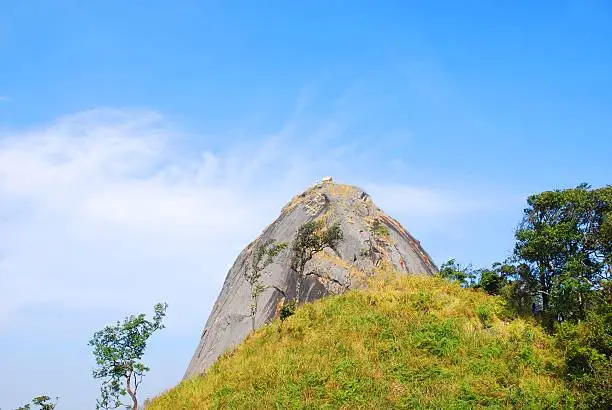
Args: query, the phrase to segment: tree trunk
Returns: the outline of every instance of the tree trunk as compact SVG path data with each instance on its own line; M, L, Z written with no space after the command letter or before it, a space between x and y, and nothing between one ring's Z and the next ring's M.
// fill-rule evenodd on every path
M543 305L543 311L548 312L549 300L549 296L547 292L545 291L543 292L541 292Z
M131 372L127 378L127 391L133 402L133 405L132 410L138 410L138 401L134 391L132 391L131 384L131 380L132 374Z
M296 287L296 305L300 304L299 303L300 297L300 291L302 279L302 274L298 274L297 278Z
M541 289L542 303L543 311L548 312L549 298L549 293L550 289L548 289L546 278L546 268L541 263L538 270L540 270L539 275L539 282Z
M255 324L257 308L258 308L256 299L252 303L251 313L252 329L253 333L255 330Z

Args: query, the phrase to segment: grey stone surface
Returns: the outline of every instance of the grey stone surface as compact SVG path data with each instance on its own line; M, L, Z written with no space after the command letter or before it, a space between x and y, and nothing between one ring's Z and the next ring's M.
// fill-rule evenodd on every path
M363 285L363 279L374 273L377 267L386 264L392 265L395 270L409 274L435 274L438 270L418 241L414 238L395 220L384 213L374 204L369 196L359 188L327 181L313 186L286 205L277 219L263 231L261 235L241 252L228 273L219 296L207 321L197 348L186 371L185 378L205 372L224 352L242 342L251 330L249 307L251 302L249 285L243 274L256 245L269 239L291 243L301 225L308 221L324 218L328 224L340 222L344 237L336 251L327 248L306 264L306 276L301 286L300 302L311 301L330 294L337 294ZM290 268L291 251L288 247L265 269L262 279L267 288L259 298L259 310L256 316L256 328L276 318L278 305L286 298L294 299L297 276ZM372 229L377 223L386 227L378 230Z

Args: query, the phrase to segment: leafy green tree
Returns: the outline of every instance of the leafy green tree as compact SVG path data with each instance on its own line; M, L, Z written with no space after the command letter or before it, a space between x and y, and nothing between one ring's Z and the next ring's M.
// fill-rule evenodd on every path
M296 293L296 301L299 302L300 298L300 291L301 283L305 277L305 266L313 257L317 253L326 248L330 248L334 250L343 238L343 233L338 222L328 227L323 220L319 220L307 222L300 226L291 248L293 254L290 267L297 274Z
M162 321L165 316L167 304L158 303L154 307L154 316L152 321L146 319L145 314L132 315L113 326L107 326L103 329L95 333L89 345L94 347L94 351L97 367L93 372L93 377L97 379L103 379L101 390L101 397L97 402L96 409L102 409L117 408L121 406L130 407L122 402L122 398L127 395L132 399L132 410L138 410L137 391L145 374L150 369L141 362L149 337L157 330L164 328Z
M258 308L258 300L260 295L266 288L262 282L261 277L266 267L272 263L274 258L289 245L286 243L281 243L275 244L275 240L271 239L263 243L256 246L250 263L244 271L244 275L250 286L250 292L251 300L250 311L252 327L253 332L255 329L255 318Z
M486 269L479 270L479 280L473 287L481 289L489 294L494 295L499 295L502 290L507 283L507 278L503 274L498 271L496 264L490 269Z
M54 410L60 397L56 397L56 402L54 403L51 402L51 397L44 395L32 398L32 404L38 407L39 410ZM30 404L26 404L16 409L17 410L31 410L32 408Z
M504 297L515 312L526 313L531 311L532 303L537 299L537 283L533 280L531 271L528 265L514 260L507 260L503 263L497 262L489 268L474 269L471 264L464 266L459 263L455 259L451 259L440 266L439 276L458 283L465 288L480 289L492 295L500 295Z
M586 184L581 184L577 188L544 192L528 197L528 207L524 210L523 219L515 234L517 241L514 252L519 260L529 265L536 285L536 290L541 296L544 310L553 314L561 313L569 319L583 319L593 303L602 287L602 281L609 280L612 276L612 186L595 189Z
M532 308L535 302L539 306L539 295L537 291L537 282L531 269L528 264L515 262L513 263L505 262L507 263L500 264L496 270L502 277L503 285L499 290L499 294L506 299L512 309L517 312L523 314L532 312Z
M452 281L459 283L463 287L467 287L471 286L474 282L476 275L471 265L463 266L454 259L451 259L441 265L439 272L439 276Z

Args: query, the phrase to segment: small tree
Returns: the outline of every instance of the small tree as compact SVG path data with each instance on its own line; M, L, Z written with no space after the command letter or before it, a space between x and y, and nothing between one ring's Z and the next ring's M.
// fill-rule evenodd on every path
M441 265L439 272L439 276L452 281L456 282L465 288L471 286L474 282L476 275L471 265L463 266L454 259L451 259Z
M293 255L291 261L291 269L297 274L296 295L296 302L299 303L301 283L305 276L305 264L312 259L315 254L328 247L335 250L337 245L343 238L343 234L339 223L335 223L331 226L327 226L323 220L317 220L304 223L298 230L296 237L292 245L292 249Z
M60 397L56 397L56 403L49 402L51 401L51 397L44 395L32 398L32 404L39 406L38 409L41 410L54 410ZM29 403L15 410L31 410L32 408Z
M256 246L251 262L244 271L244 275L250 286L250 292L251 300L250 311L252 327L253 332L255 329L255 318L258 308L258 298L265 289L265 287L261 281L261 277L266 267L272 263L274 258L284 249L287 247L287 243L281 243L275 244L273 238L261 244Z
M144 374L150 369L140 361L146 348L147 341L154 331L165 328L162 322L168 305L159 303L154 306L154 316L152 321L147 320L144 314L132 315L113 326L107 326L102 330L95 333L89 345L94 347L94 355L98 366L93 372L93 377L97 379L103 379L101 390L101 397L97 402L96 409L111 409L129 405L122 402L122 397L128 395L132 399L132 410L138 410L137 390L141 383Z

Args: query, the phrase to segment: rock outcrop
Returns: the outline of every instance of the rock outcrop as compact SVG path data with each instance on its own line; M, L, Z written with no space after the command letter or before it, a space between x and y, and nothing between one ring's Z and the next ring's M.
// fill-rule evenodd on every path
M409 274L435 274L438 270L418 241L407 232L398 222L381 211L372 201L369 195L357 187L333 183L329 177L315 185L296 197L282 209L281 215L254 241L242 251L228 273L220 294L207 321L198 346L185 374L186 378L205 372L221 354L243 341L251 330L250 301L250 286L243 274L257 245L269 240L291 243L301 225L312 220L324 219L328 224L339 222L343 233L343 239L335 250L327 249L316 254L305 266L305 276L301 283L300 303L317 299L330 294L337 294L363 285L364 279L375 272L376 268L385 264L392 265L395 270ZM284 300L295 298L298 275L290 269L291 251L290 246L279 254L263 272L262 281L266 288L259 297L258 310L255 316L256 327L260 327L277 316L277 308Z

